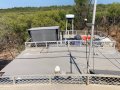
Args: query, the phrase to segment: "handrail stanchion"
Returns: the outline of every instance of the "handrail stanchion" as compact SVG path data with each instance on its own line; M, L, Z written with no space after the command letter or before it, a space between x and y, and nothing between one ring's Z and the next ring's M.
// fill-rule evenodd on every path
M87 75L86 79L87 77L86 84L89 85L89 75Z
M58 40L57 43L57 48L59 45L58 44Z
M16 84L16 80L14 76L12 77L13 79L13 84L15 85Z
M70 47L70 41L68 41L68 47Z
M49 76L49 84L52 84L52 76Z
M48 44L47 46L47 42L45 42L46 46L47 49Z
M35 47L37 47L37 42L35 42Z

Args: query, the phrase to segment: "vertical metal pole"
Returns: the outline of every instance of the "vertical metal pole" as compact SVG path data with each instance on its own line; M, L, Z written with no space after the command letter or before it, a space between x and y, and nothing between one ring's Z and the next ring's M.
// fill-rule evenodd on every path
M35 47L37 47L37 42L35 42Z
M96 7L97 6L97 0L94 0L94 10L93 10L92 31L91 31L91 42L90 42L90 50L89 51L90 52L90 56L91 56L91 52L93 47L93 37L94 37L94 25L95 25ZM89 61L87 62L87 73L89 73ZM89 58L90 58L90 57ZM88 60L89 60L89 59Z
M16 82L15 77L13 77L13 84L17 83Z
M87 81L86 84L89 85L89 75L86 76Z
M50 74L49 79L49 84L52 84L52 76Z
M46 46L46 49L48 47L47 42L45 42Z
M93 47L93 43L94 33L94 28L95 22L96 12L97 0L94 0L94 8L93 13L92 26L91 37L90 48L89 53L90 51L90 55L91 57L91 52ZM87 72L89 75L89 60L88 58L87 65ZM87 86L89 83L89 76L87 76ZM89 56L89 58L90 58L90 57Z
M66 19L66 36L67 34L67 29L68 25L67 24L68 24L68 20Z
M57 40L57 47L59 46L58 43L59 44Z
M72 75L72 63L71 52L70 55L70 72Z
M94 52L94 45L93 47L93 71L95 71L95 65L94 67L95 63Z
M72 35L74 35L74 19L72 19Z
M95 20L96 12L97 0L94 0L94 7L93 14L92 25L91 38L91 49L93 45L93 43L94 31Z
M68 47L70 47L70 41L68 41Z

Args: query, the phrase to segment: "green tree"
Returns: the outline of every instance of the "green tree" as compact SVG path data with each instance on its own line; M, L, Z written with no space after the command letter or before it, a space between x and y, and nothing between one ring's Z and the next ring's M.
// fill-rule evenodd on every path
M108 9L109 22L111 22L113 24L118 24L120 20L120 3L114 3L111 5L110 6Z
M84 19L87 18L88 9L89 7L88 8L89 4L89 0L75 0L74 12L75 14L75 24L76 22L75 27L77 29L84 29L84 25L85 27L84 23Z

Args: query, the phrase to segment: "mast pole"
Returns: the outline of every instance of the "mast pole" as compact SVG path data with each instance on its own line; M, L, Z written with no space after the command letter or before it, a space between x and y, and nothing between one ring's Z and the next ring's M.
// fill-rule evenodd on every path
M89 54L90 52L87 62L87 72L89 75L89 60L91 56L93 45L94 32L95 19L96 13L97 0L94 0L94 7L93 14L92 25L91 36L90 47Z
M67 34L67 30L68 24L68 20L66 18L66 36Z
M94 8L93 13L92 26L91 37L91 41L90 46L91 44L91 50L93 46L93 44L94 32L95 21L96 13L97 0L94 0Z
M93 44L94 32L95 19L96 13L97 0L94 0L94 7L93 14L92 25L91 36L90 47L89 54L90 52L87 62L87 74L91 73L89 71L89 60L91 55L92 47L93 49ZM89 75L87 78L87 86L89 83Z

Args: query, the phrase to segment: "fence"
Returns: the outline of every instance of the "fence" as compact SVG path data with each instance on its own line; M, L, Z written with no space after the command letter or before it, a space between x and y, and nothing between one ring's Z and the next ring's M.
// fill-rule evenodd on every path
M0 85L12 85L17 84L15 85L26 84L94 84L109 85L120 85L120 76L116 76L100 75L88 74L84 75L82 74L78 75L74 75L70 74L72 75L43 75L45 76L37 75L33 76L33 75L26 76L22 76L6 77L0 77Z
M70 36L68 35L78 35L76 34L81 35L87 35L88 31L89 30L69 30L65 31L67 30L62 30L61 32L60 30L60 34L61 36L63 32L64 37L66 35ZM94 35L97 35L103 37L107 37L109 36L105 33L107 32L99 31L95 30L94 33ZM91 32L88 33L91 34Z
M25 42L25 46L26 48L29 47L50 47L48 46L53 47L81 47L86 45L86 44L90 45L90 42L85 43L87 42L86 41L80 40L65 40L63 41L47 41L33 42ZM106 42L94 41L93 40L93 45L96 47L115 47L116 43L115 41Z

